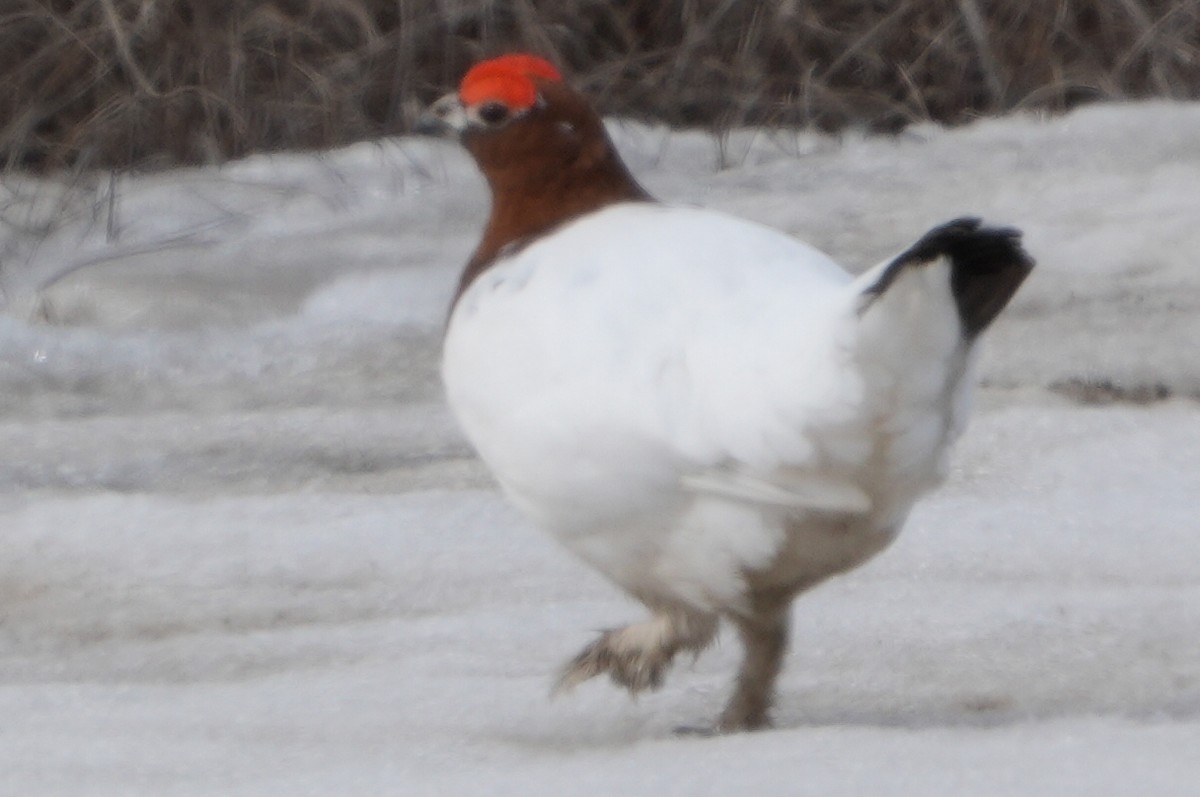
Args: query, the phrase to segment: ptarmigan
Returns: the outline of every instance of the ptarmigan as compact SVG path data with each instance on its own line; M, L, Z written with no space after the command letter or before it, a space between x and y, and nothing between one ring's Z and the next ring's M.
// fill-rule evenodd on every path
M939 481L947 449L967 420L974 345L1034 266L1015 230L986 228L973 218L939 225L901 253L855 279L820 252L780 232L717 212L658 204L633 180L587 100L566 84L553 64L531 55L510 55L479 63L426 116L458 135L491 186L492 208L482 239L462 275L444 340L443 378L450 404L467 435L512 501L567 548L650 609L646 621L604 632L569 662L558 684L566 688L603 673L632 692L658 687L674 655L708 646L722 617L738 630L745 653L732 695L715 724L720 732L764 727L787 642L789 607L797 594L868 559L893 541L916 499Z

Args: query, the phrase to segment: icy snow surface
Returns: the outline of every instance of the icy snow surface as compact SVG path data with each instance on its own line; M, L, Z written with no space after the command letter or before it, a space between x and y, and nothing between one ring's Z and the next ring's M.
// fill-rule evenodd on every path
M638 618L638 608L556 548L505 505L448 417L435 372L446 298L485 215L485 190L469 162L452 144L406 139L314 155L257 157L223 167L63 184L10 178L0 185L0 546L0 795L834 795L1184 795L1200 791L1200 104L1094 106L1061 118L1010 117L950 131L920 126L894 139L741 132L725 140L617 123L613 133L633 168L660 198L720 208L789 230L858 270L905 246L933 224L964 213L1023 227L1040 267L990 335L977 410L945 486L921 504L897 544L870 564L800 599L773 732L722 738L678 738L672 729L710 719L719 708L737 659L731 641L675 668L664 690L634 703L603 682L551 702L546 695L556 668L601 628Z

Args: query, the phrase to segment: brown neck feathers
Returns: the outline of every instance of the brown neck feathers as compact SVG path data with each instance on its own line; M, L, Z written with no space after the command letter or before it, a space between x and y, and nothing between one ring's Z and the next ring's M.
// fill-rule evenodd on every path
M491 213L480 242L462 274L454 302L479 275L486 271L506 248L519 247L566 222L614 203L626 201L651 201L650 195L636 183L611 143L599 117L581 96L559 82L544 82L539 85L544 102L519 119L498 130L469 132L463 142L486 178L492 193Z

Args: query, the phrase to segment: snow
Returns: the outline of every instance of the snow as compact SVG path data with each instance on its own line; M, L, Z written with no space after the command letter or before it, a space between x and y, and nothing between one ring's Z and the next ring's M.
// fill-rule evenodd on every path
M555 670L599 629L637 618L639 609L540 535L502 500L443 407L436 369L445 302L481 223L487 197L468 160L450 144L408 138L317 154L258 156L226 166L67 184L8 177L0 186L7 224L0 229L0 541L0 793L25 795L718 794L1108 795L1192 793L1200 776L1200 538L1195 534L1200 467L1200 190L1200 104L1095 105L1063 117L1012 116L953 130L920 126L894 139L738 130L725 140L614 122L618 144L649 189L668 200L716 207L788 230L860 271L949 217L971 213L1021 227L1040 267L990 335L976 412L945 486L920 504L897 543L873 562L800 598L773 732L721 738L678 737L673 729L713 717L729 685L738 652L731 640L675 668L662 691L633 702L604 682L549 700Z

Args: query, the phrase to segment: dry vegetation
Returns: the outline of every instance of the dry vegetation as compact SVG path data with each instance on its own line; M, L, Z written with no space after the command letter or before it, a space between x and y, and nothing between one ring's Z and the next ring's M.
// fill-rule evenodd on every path
M780 0L776 3L727 0L68 0L0 0L0 165L38 171L211 162L263 149L320 147L405 131L420 105L444 90L478 57L517 48L537 51L557 61L611 113L721 129L749 122L837 129L854 123L889 131L921 118L956 123L977 115L1031 107L1057 110L1097 98L1200 97L1200 0L1034 0L1028 3L994 3L983 0Z

